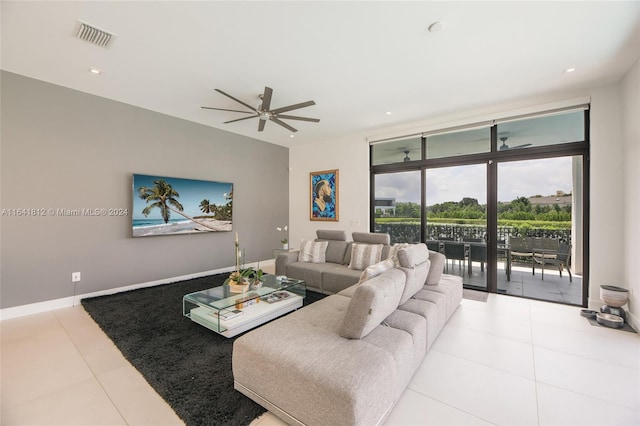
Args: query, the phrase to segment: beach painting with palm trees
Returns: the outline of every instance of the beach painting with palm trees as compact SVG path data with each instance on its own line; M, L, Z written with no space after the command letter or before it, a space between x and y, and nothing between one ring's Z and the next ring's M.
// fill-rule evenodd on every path
M133 174L133 208L132 223L133 237L215 232L227 232L232 230L233 183L210 181Z

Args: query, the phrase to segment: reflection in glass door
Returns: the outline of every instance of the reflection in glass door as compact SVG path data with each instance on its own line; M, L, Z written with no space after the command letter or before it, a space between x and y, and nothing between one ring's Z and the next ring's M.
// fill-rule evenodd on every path
M530 298L576 305L582 304L582 263L583 229L582 197L583 189L582 156L574 156L498 163L497 172L497 190L498 204L497 208L498 240L504 242L505 250L498 250L498 292ZM509 281L500 272L500 263L511 266Z
M426 218L425 241L431 250L438 250L447 256L446 273L461 276L466 287L487 290L487 182L487 166L483 163L440 168L427 169L425 175L426 204Z
M391 243L420 243L421 204L420 179L420 171L401 172L376 175L374 183L375 188L374 211L374 232L389 233L391 238Z

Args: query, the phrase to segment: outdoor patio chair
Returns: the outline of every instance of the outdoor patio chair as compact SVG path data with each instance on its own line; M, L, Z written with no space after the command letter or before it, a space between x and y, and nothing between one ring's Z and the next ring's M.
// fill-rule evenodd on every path
M484 267L487 260L487 248L486 244L476 242L472 242L469 244L468 265L468 273L470 277L472 274L472 264L474 261L480 263L481 271L484 271Z
M540 257L536 256L534 259L536 262L542 264L542 279L544 279L544 266L548 264L556 265L559 271L561 278L563 269L566 268L570 278L569 279L572 283L572 276L570 268L570 261L572 246L568 244L564 243L559 243L557 253L555 258Z
M531 239L534 262L534 267L533 271L535 276L535 263L544 264L549 263L545 261L548 259L555 259L557 255L558 251L558 239L541 237L536 237ZM542 279L544 279L544 265L542 271ZM546 260L543 262L540 260L542 259Z
M447 272L448 270L448 260L452 260L452 267L454 260L458 260L459 266L459 270L461 263L464 269L464 265L466 257L465 248L465 244L461 242L444 241L444 254L447 259Z
M434 251L439 253L441 251L440 248L440 242L436 240L429 240L425 242L428 249L429 250Z
M511 252L511 256L512 262L517 258L523 258L531 261L532 270L532 274L535 274L532 245L530 237L518 237L512 236L509 240L509 247Z

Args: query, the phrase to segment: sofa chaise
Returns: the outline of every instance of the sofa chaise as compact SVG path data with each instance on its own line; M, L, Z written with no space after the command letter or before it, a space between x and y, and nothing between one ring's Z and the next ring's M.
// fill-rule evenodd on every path
M362 281L243 335L234 342L232 362L235 388L288 423L312 425L374 425L383 423L447 321L459 305L462 297L462 278L443 274L445 259L442 254L428 251L423 243L401 248L391 257L361 270Z

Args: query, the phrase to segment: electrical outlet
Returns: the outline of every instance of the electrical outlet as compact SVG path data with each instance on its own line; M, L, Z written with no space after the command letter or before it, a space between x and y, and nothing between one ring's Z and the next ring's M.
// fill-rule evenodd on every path
M73 272L72 275L72 282L77 282L81 281L81 273L79 272Z

